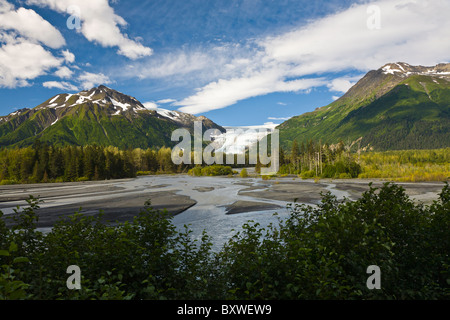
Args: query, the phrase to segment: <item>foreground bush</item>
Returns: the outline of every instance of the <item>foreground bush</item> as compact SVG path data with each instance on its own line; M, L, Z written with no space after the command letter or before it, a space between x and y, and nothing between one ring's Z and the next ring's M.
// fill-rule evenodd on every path
M38 199L30 198L28 207L13 214L14 227L8 229L0 218L0 299L445 299L449 298L450 206L450 189L447 183L439 198L432 206L415 205L400 186L387 184L380 189L371 188L357 201L339 201L329 193L323 195L322 203L317 207L295 204L290 205L291 214L289 218L267 228L263 228L252 222L245 224L242 232L238 233L218 252L212 252L209 237L205 233L200 241L192 240L188 228L181 232L175 229L167 212L153 210L149 203L133 221L114 225L103 224L100 217L88 217L78 214L56 224L50 233L44 235L36 230ZM81 290L68 290L66 286L67 275L66 270L69 265L79 265L82 275ZM370 264L381 268L381 290L369 290L365 284L369 275L365 271Z
M222 269L233 289L231 298L296 299L441 299L449 296L450 209L450 190L447 184L443 190L439 201L428 207L413 204L400 186L386 184L379 192L374 187L364 193L361 200L340 202L329 193L323 196L322 202L316 209L310 206L293 204L289 218L278 225L264 230L256 224L244 225L244 231L233 238L220 253ZM368 276L366 270L371 264L381 267L382 281L381 290L368 290L366 283Z

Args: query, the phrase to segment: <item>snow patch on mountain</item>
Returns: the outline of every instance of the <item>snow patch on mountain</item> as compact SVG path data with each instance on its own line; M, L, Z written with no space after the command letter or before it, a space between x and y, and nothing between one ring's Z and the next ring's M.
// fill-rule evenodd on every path
M59 96L59 95L56 96L48 103L51 104L60 97Z
M179 119L179 113L175 111L167 110L168 109L157 108L156 112L161 115L170 119L176 121Z
M384 74L395 74L393 73L398 72L402 73L402 71L397 69L392 69L390 65L388 65L382 68L382 69L384 72Z
M110 98L111 101L114 106L122 108L123 111L129 110L128 109L131 105L127 103L122 103L112 98Z
M72 98L73 94L67 94L66 99L65 97L65 102L67 102L70 98L71 96Z
M450 75L449 64L442 64L435 66L431 67L417 66L412 66L406 63L400 62L398 63L391 63L387 64L381 68L383 74L389 74L399 76L405 78L414 75L436 76L443 77Z

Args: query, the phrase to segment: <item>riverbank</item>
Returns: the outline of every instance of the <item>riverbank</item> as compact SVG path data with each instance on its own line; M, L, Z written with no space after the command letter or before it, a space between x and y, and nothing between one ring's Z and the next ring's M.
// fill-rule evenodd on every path
M330 191L340 199L346 197L352 200L358 199L364 191L368 190L370 181L376 187L381 187L385 180L377 179L347 179L337 180L323 179L319 181L308 180L292 177L277 177L267 180L258 178L222 177L193 177L186 175L159 175L155 176L143 176L132 179L97 181L0 186L0 209L7 215L11 214L16 206L25 206L30 194L44 201L38 211L40 217L38 225L41 229L50 227L61 217L71 215L77 211L87 215L97 215L102 209L105 220L122 222L133 218L143 208L146 201L150 199L154 209L166 209L174 216L187 211L194 215L199 212L215 212L219 214L240 214L254 212L272 211L285 208L287 204L295 202L315 205L321 200L321 193ZM413 200L429 204L437 198L444 185L440 182L421 182L419 183L399 183Z

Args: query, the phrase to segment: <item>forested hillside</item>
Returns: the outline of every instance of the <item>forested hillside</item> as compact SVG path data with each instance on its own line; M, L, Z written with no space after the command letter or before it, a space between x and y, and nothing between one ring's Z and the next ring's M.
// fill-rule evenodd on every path
M415 67L402 63L388 65L375 71L371 71L348 91L344 96L327 106L319 108L312 112L295 117L285 122L278 127L280 131L280 144L289 151L295 139L299 143L306 143L310 140L333 144L337 143L341 140L348 144L361 138L361 146L372 146L376 151L391 150L446 148L450 146L450 64L445 64L432 67Z

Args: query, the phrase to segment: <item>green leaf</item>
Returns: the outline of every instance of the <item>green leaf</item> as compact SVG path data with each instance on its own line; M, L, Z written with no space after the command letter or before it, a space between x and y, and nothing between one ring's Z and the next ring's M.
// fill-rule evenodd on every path
M11 242L9 249L10 252L14 252L18 250L18 247L16 243L15 242Z
M29 259L25 257L16 257L13 261L13 263L18 263L29 262Z
M10 253L6 250L0 250L0 256L10 256Z

